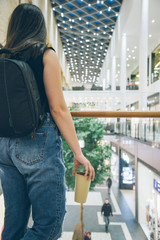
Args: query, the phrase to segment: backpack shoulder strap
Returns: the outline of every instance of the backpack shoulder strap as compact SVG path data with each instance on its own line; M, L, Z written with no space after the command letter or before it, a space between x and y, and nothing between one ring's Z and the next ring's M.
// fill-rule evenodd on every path
M6 48L2 48L1 50L0 48L0 54L12 54L14 53L10 50Z

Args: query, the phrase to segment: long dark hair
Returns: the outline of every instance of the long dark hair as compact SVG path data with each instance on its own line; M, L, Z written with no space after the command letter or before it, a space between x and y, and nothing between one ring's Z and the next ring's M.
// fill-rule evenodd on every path
M9 22L6 40L6 43L4 47L9 49L16 53L25 53L25 57L26 59L30 57L36 57L39 53L41 48L42 50L46 45L46 37L47 33L46 28L44 17L41 11L37 6L30 4L28 4L24 3L19 5L15 9L12 14Z

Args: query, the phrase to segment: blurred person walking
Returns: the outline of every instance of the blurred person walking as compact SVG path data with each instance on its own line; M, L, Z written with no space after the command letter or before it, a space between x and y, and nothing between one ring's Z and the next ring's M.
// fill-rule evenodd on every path
M91 232L86 231L84 235L84 240L91 240Z
M113 217L111 204L110 204L108 199L106 199L104 204L103 205L101 209L101 216L103 214L105 225L105 229L106 233L108 233L108 229L110 221L109 217L112 216Z
M94 170L91 164L84 156L79 145L71 115L66 105L62 91L61 80L61 70L57 56L54 50L46 45L46 38L47 34L44 17L41 11L37 6L30 4L20 4L13 12L9 22L5 47L14 53L10 58L27 62L33 71L35 76L39 91L42 105L45 106L45 119L43 124L40 128L36 130L34 139L30 134L21 138L0 137L0 176L5 204L5 213L4 228L2 234L2 240L49 240L55 240L59 238L61 234L63 221L65 213L65 169L62 154L62 148L61 133L74 153L74 163L73 174L75 174L79 165L85 166L85 175L89 174L89 179L94 180ZM32 228L27 229L31 208L32 206L32 212L33 224ZM8 54L4 57L8 58Z
M112 180L110 176L106 179L108 180L106 182L108 189L108 194L110 194L110 190L112 185Z

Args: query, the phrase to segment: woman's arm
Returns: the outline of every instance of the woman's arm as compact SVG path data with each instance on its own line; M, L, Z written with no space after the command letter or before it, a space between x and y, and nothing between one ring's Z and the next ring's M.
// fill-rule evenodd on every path
M74 154L74 165L73 174L75 174L78 166L80 165L84 165L85 169L85 174L86 176L89 172L89 179L94 180L95 173L93 168L89 161L85 158L81 150L77 137L72 119L71 115L66 105L63 94L62 90L61 81L61 71L57 55L56 54L53 50L47 50L44 55L43 57L44 71L43 78L44 76L44 81L45 89L48 100L51 113L60 131L64 137Z

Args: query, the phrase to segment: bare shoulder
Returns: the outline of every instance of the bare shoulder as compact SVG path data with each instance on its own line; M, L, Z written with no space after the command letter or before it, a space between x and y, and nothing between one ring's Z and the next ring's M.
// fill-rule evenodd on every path
M56 52L52 51L54 50L49 49L47 50L46 50L43 56L43 63L44 65L48 63L55 63L59 64L58 56L57 56Z

